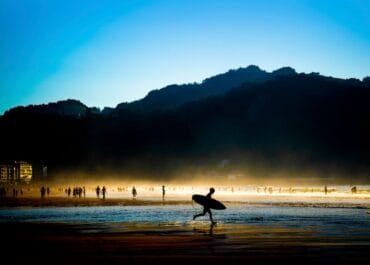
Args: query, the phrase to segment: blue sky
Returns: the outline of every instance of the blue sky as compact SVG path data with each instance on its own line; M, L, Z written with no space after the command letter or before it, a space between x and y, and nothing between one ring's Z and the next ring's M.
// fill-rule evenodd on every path
M306 1L272 0L268 1L208 0L170 0L156 1L88 0L84 1L70 0L0 0L0 114L13 106L44 103L70 98L78 99L89 106L114 106L121 102L142 98L148 91L174 83L198 82L207 77L230 69L253 64L270 71L283 66L291 66L300 72L318 72L322 74L346 78L351 77L361 78L370 75L370 2L366 0Z

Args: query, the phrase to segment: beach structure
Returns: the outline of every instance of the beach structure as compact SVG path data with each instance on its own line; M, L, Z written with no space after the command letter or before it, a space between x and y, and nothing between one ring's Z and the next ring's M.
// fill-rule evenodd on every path
M32 166L30 163L23 161L12 161L14 162L0 164L0 182L4 183L25 182L30 182L32 179L33 173Z

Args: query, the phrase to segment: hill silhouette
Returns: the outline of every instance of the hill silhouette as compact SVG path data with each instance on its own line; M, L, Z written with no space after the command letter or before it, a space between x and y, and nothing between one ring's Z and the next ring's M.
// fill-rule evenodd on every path
M0 118L2 145L0 160L23 159L48 165L54 175L63 172L82 172L93 175L143 176L154 179L172 178L176 176L190 178L200 175L221 178L231 175L264 178L283 175L292 178L298 178L315 176L324 177L339 176L352 181L359 179L369 182L370 156L370 88L368 80L344 79L325 77L318 74L298 74L289 67L268 74L252 66L245 68L257 74L247 82L237 70L205 80L195 86L202 90L209 86L212 93L200 93L195 97L189 96L182 104L175 94L174 104L164 103L165 108L159 107L164 93L168 95L166 88L161 92L149 93L138 108L136 102L102 112L89 108L77 101L66 101L79 107L67 113L56 111L41 111L43 107L35 106L10 110ZM150 94L153 98L157 93L159 98L150 102L145 100ZM232 76L236 79L232 82L226 82ZM189 92L185 85L181 93ZM58 102L56 106L67 104ZM224 82L229 85L216 85Z
M38 105L21 106L13 108L5 112L5 115L17 116L18 115L54 115L74 117L76 118L85 117L88 111L94 110L95 108L90 109L78 100L69 99L67 100L59 101L55 103L44 104Z
M202 99L212 96L221 95L245 83L261 83L270 80L279 76L290 75L296 74L295 70L289 67L284 67L270 73L260 69L258 66L251 65L245 68L240 68L236 70L231 70L225 73L221 74L205 79L202 83L198 84L170 85L161 89L149 92L147 96L140 100L129 103L118 104L117 109L126 109L148 111L173 108L185 103Z

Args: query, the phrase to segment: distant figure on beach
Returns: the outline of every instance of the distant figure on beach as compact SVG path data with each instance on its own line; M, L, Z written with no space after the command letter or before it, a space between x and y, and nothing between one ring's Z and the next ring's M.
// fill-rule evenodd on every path
M50 194L50 188L48 186L46 190L47 196L51 195Z
M357 192L357 187L355 186L351 188L351 190L352 194L356 194Z
M0 197L5 197L6 195L6 189L3 187L1 187L0 190Z
M86 193L85 186L83 186L83 193L84 199L86 197Z
M135 199L137 195L137 192L135 186L133 186L132 191L133 199Z
M209 214L210 218L212 224L216 224L215 223L213 219L211 209L209 203L205 202L203 206L203 212L199 214L193 216L193 220L194 220L198 217L203 216L207 213ZM210 190L208 194L206 196L207 200L210 201L212 194L216 193L214 188L210 188Z
M43 185L40 190L41 198L44 198L45 196L45 188Z
M96 188L96 194L98 199L99 199L100 193L100 189L99 184Z
M105 200L106 189L104 185L102 189L103 200Z
M162 198L164 201L165 197L165 187L166 186L162 185Z
M69 187L67 191L68 197L69 198L70 198L71 192L71 188Z
M326 185L324 188L325 195L327 195L328 190Z

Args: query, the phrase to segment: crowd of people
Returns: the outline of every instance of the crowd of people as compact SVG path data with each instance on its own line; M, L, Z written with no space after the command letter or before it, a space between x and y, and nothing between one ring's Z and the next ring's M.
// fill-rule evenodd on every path
M280 188L278 189L277 190L270 186L270 187L264 186L266 187L257 187L257 192L260 193L266 193L273 194L274 192L283 193L294 193L301 192L305 193L309 192L313 193L314 192L321 192L326 195L329 193L334 192L337 190L334 188L327 188L329 187L325 185L323 189L317 188L311 188L307 187L303 188L294 188L290 187L287 189ZM357 189L355 185L354 187L351 188L351 192L352 194L356 194L357 193ZM235 189L231 188L231 191L234 192L234 190Z
M102 199L105 200L105 198L107 191L104 185L101 189L99 186L99 184L96 188L96 195L99 200L100 196L100 190L102 194Z
M50 188L48 187L44 187L43 185L40 189L40 192L41 198L44 198L46 194L48 197L50 194Z
M12 188L11 191L13 197L15 197L22 196L23 194L23 189L21 188ZM9 189L4 187L0 187L0 197L5 197L7 194L9 190Z
M288 193L294 194L295 193L322 193L325 195L338 191L336 189L325 185L323 188L315 187L312 188L308 187L295 188L289 187L281 188L283 187L271 187L273 186L256 187L257 193L271 194ZM12 196L14 197L23 196L27 196L38 189L41 198L48 196L50 196L51 190L50 186L42 186L39 188L36 186L17 186L0 186L0 197ZM84 186L75 186L66 188L61 187L53 189L54 195L59 194L59 195L64 193L69 199L70 197L77 198L86 198L87 188ZM184 187L167 187L164 184L156 189L152 186L144 188L144 191L155 192L155 190L161 192L162 198L164 201L165 199L167 189L174 192L178 191L183 191ZM112 192L130 192L134 200L138 197L138 188L134 186L131 187L126 186L109 189ZM90 192L95 192L97 198L105 200L108 194L108 188L105 186L99 186L99 185L94 188L92 187L89 188ZM370 192L370 190L358 189L358 186L350 186L349 191L352 195L359 194L366 194ZM224 191L228 191L232 193L236 192L240 193L242 187L235 188L231 186L227 187L219 187L219 190Z
M66 193L69 199L70 197L72 192L72 196L75 198L81 198L83 194L84 199L86 196L86 191L85 186L82 187L73 187L73 189L72 190L69 186L68 189L65 189L65 195Z

